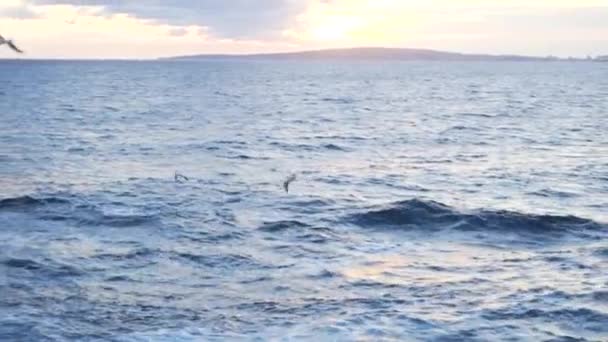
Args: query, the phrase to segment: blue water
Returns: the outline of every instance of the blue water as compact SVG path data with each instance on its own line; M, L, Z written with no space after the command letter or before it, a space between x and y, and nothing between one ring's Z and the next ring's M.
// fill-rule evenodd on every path
M204 62L52 62L0 61L0 341L175 341L240 340L381 341L608 341L608 65L589 63L528 63ZM284 193L282 183L293 172L298 177ZM176 170L190 179L181 183L174 180Z

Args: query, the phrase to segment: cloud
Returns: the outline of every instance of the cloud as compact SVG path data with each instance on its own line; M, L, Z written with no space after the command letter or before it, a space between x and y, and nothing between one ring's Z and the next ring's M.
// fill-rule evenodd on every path
M208 27L209 33L219 37L242 39L278 37L283 28L289 23L290 19L302 11L306 4L304 0L209 0L202 1L184 0L151 0L147 1L133 0L29 0L31 4L40 5L100 6L107 15L118 14L127 14L134 17L153 20L161 24L180 26L199 26Z
M0 4L0 18L21 19L26 19L33 18L37 17L36 13L26 4L18 0L4 0L2 4Z
M27 52L26 58L154 58L162 56L187 55L202 53L251 53L259 51L283 51L290 48L289 44L270 40L221 38L211 34L209 28L199 25L172 25L153 20L122 13L114 13L106 11L101 7L79 7L71 5L31 5L31 9L35 11L36 17L23 19L7 18L0 18L1 34L15 39ZM6 57L15 58L14 53L8 49L0 49L0 58ZM0 3L0 9L6 8L5 3Z
M169 35L179 37L184 36L189 33L187 29L182 27L177 27L179 28L172 28L168 30Z

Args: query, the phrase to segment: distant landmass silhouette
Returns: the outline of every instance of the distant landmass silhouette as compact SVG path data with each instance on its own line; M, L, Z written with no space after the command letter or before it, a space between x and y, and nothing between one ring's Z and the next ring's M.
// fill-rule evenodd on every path
M160 58L163 60L194 60L227 59L294 60L386 60L409 61L556 61L561 59L553 56L545 57L538 57L511 55L469 54L440 51L424 49L363 47L359 48L331 49L295 52L275 53L239 54L205 54ZM584 60L582 59L570 58L567 60Z

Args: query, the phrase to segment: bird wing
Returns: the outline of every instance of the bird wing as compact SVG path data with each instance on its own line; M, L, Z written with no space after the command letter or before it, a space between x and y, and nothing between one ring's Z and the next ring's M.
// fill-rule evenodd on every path
M4 43L6 41L4 37L1 35L0 36L0 44Z
M22 49L21 51L17 46L16 47L12 41L8 41L7 43L9 47L15 51L15 52L19 53L23 53Z
M179 183L183 182L184 181L189 181L189 179L188 177L184 175L179 173L176 170L174 177L175 181Z
M292 175L285 180L283 184L284 189L288 194L289 190L289 187L290 183L296 180L296 174Z

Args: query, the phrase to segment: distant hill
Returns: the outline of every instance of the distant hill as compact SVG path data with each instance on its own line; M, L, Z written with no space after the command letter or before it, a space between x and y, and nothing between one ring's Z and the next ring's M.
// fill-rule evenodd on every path
M345 49L333 49L309 51L280 53L242 54L206 54L160 58L163 60L199 60L222 59L245 59L268 60L386 60L409 61L554 61L559 59L555 57L537 57L510 55L467 54L421 49L395 48L349 48Z

